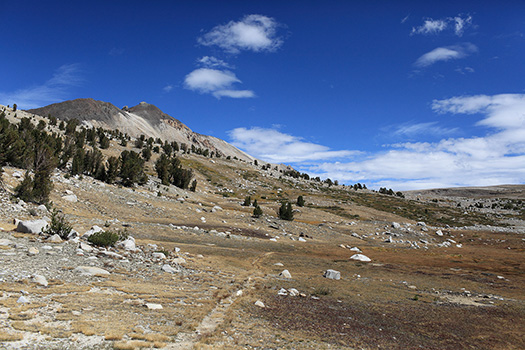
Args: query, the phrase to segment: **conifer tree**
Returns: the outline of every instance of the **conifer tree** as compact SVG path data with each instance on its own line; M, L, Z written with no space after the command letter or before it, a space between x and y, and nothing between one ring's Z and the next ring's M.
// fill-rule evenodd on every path
M297 200L297 206L302 207L306 204L305 203L304 199L302 195L300 195Z
M283 202L280 208L279 209L279 218L283 220L292 221L293 221L293 213L291 204L288 202Z
M259 205L255 206L255 207L253 211L253 217L258 218L263 214L263 212Z

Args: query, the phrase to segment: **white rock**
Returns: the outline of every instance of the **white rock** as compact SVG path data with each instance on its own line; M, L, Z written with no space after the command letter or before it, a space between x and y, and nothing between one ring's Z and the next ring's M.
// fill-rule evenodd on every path
M330 279L339 280L340 280L341 276L340 277L340 272L332 269L329 269L324 272L323 277Z
M166 257L164 253L160 252L154 252L153 254L152 252L152 257L156 259L166 259Z
M437 230L436 233L436 235L441 236L443 236L443 232L441 230Z
M302 242L306 242L306 239L302 238L304 237L300 237L299 236L298 241Z
M279 276L284 278L291 279L292 277L289 271L287 270L283 270L279 275Z
M88 253L93 251L94 249L93 247L86 243L82 242L80 243L80 247L83 251L88 252Z
M286 289L282 288L281 288L278 293L278 295L283 296L289 295L288 294L288 293Z
M179 257L172 259L172 261L173 263L181 265L181 264L185 264L186 262L186 260L185 259L181 257Z
M299 291L297 289L293 288L292 288L288 290L289 295L293 297L296 296L300 295Z
M355 254L351 256L350 259L358 261L366 262L370 262L371 260L370 258L362 254Z
M30 303L30 302L25 296L21 296L17 301L17 303Z
M104 231L101 227L94 225L90 230L86 231L82 237L88 238L89 237L95 233Z
M278 262L279 263L275 263L274 266L282 266L280 267L284 266L282 263Z
M396 229L400 229L401 227L401 225L399 223L395 222L393 222L391 226L392 226L392 228Z
M356 247L349 248L351 249L349 250L354 251L360 253L362 252L360 248Z
M258 300L255 302L255 306L262 307L260 308L265 308L265 305L262 301Z
M12 176L16 178L22 178L23 176L23 174L18 171L14 171L16 172L13 172Z
M135 241L132 237L129 237L123 241L118 243L118 246L128 251L135 251L137 250L136 246Z
M78 199L76 195L72 194L64 196L63 195L62 199L72 203L74 203L78 202Z
M178 270L174 268L170 265L169 264L165 264L160 268L164 271L170 273L175 273L179 272Z
M146 303L145 305L148 309L153 310L158 310L163 309L162 305L160 304L150 303Z
M48 282L46 278L44 276L36 274L36 275L33 276L33 280L34 282L43 286L48 286Z
M8 239L0 239L0 246L13 246L15 243L12 241Z
M111 274L108 271L101 268L90 266L79 266L74 269L75 272L78 272L84 275L103 276Z
M239 297L243 295L243 291L242 290L238 290L236 293L236 296Z
M223 210L222 207L221 207L217 205L212 208L212 212L220 211Z
M26 233L37 234L41 233L44 229L48 227L49 223L42 219L37 220L19 221L16 230L18 232Z
M54 234L54 235L50 237L45 241L52 243L62 243L63 241L59 235L58 234Z
M35 247L30 247L28 250L28 254L31 255L35 255L39 254L39 250Z

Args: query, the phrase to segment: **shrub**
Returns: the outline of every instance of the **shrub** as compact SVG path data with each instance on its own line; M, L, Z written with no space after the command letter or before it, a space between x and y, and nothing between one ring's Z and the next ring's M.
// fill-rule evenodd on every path
M48 228L43 232L46 234L51 236L56 234L60 236L62 239L66 240L71 232L73 228L71 224L67 221L64 215L59 213L58 210L53 210L50 224Z
M251 204L251 197L249 196L247 196L244 201L242 205L245 206L250 206Z
M108 246L112 246L118 241L120 237L119 234L109 231L100 231L102 232L97 232L91 235L88 239L89 242L97 246L108 247Z
M302 195L300 195L297 200L297 206L302 207L306 204L305 203L304 199Z

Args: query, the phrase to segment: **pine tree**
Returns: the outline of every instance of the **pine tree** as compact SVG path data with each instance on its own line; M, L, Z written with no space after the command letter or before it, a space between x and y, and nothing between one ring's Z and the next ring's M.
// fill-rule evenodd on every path
M257 207L258 205L257 199L256 198L252 204L253 207Z
M197 184L197 180L193 180L192 185L191 183L190 191L195 192L196 190Z
M33 188L33 180L30 174L30 173L28 169L25 174L24 180L15 188L15 196L27 202L31 201L32 198L31 195Z
M107 161L107 166L106 177L105 181L110 184L114 183L115 182L119 172L119 160L117 157L111 156Z
M283 202L280 208L279 209L279 218L283 220L292 221L293 221L293 212L291 204L288 202Z
M119 175L122 180L122 184L125 186L130 187L137 183L141 184L147 182L147 177L144 172L144 161L139 155L139 154L133 151L128 151L126 150L121 153L120 158L120 170Z
M160 180L161 180L162 184L166 186L170 184L170 171L169 173L170 164L169 157L164 153L162 153L155 163L155 169Z
M251 204L251 197L249 196L247 196L244 201L242 205L243 206L250 206Z
M304 199L302 195L300 195L297 200L297 206L302 207L306 204L305 203Z
M255 207L253 211L253 217L258 218L263 214L263 212L259 205L255 206Z

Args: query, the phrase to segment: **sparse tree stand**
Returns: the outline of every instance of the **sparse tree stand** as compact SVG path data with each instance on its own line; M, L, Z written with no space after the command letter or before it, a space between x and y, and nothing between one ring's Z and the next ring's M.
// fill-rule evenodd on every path
M279 218L283 220L292 221L293 221L293 214L292 205L288 202L283 202L280 208L279 209Z

